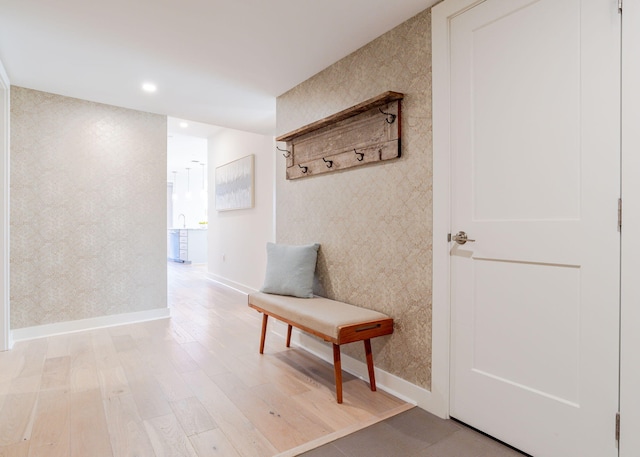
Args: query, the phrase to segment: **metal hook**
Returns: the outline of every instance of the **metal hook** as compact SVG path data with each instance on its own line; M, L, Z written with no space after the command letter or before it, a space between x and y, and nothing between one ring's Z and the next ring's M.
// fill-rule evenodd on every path
M379 107L379 111L383 114L387 116L388 117L384 120L389 124L390 124L394 123L397 116L396 114L384 112L381 107L380 109Z
M327 168L331 168L333 165L333 161L331 160L326 160L323 156L322 160L326 163Z
M358 161L362 161L364 157L364 153L360 152L357 152L356 148L355 150L354 148L354 153L358 156L357 159Z
M303 166L299 164L299 166L302 170L302 173L307 173L308 169L308 167L307 166Z
M286 152L286 154L283 154L283 157L287 158L291 157L291 151L290 151L286 149L281 149L277 146L276 145L276 149L282 152Z

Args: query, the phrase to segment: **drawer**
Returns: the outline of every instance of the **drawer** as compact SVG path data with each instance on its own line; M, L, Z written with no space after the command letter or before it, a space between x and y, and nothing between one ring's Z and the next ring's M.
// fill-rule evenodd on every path
M180 238L187 238L188 236L188 230L181 229L179 232L180 232Z
M180 257L179 255L180 260L184 260L184 261L188 260L188 254L187 250L185 250L181 249L180 252Z
M188 243L185 241L181 240L180 243L180 249L183 250L187 250L188 248Z

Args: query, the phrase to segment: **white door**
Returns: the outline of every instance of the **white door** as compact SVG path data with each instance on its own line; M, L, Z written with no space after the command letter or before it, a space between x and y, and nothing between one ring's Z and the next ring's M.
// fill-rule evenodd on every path
M486 0L450 20L451 151L451 227L453 234L461 230L476 242L451 243L451 415L536 457L607 457L617 455L614 418L618 409L620 237L617 219L617 204L620 193L620 23L616 0Z

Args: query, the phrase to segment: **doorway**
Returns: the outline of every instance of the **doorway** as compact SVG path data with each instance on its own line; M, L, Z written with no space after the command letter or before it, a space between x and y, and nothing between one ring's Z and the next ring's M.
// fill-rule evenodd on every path
M204 136L197 136L190 132L193 128L192 123L170 119L168 123L169 127L167 150L167 258L170 263L207 264L208 204L208 139ZM181 133L170 127L176 123Z

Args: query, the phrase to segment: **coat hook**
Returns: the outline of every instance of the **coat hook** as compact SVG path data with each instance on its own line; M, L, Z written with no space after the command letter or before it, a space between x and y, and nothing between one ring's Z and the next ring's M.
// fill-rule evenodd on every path
M394 123L397 116L396 114L384 112L381 107L380 109L379 107L379 111L383 114L387 116L387 118L385 119L388 124L390 124Z
M290 151L286 149L281 149L277 146L276 145L276 149L282 152L286 152L286 154L283 154L283 157L288 158L291 156L291 151Z
M324 157L322 158L323 160L326 164L327 168L331 168L333 165L333 161L331 160L326 160Z
M307 173L308 169L308 167L306 166L302 166L300 163L299 166L302 170L302 173Z
M355 150L354 148L354 153L358 156L357 159L358 161L362 161L364 157L364 153L360 152L357 152L356 148Z

